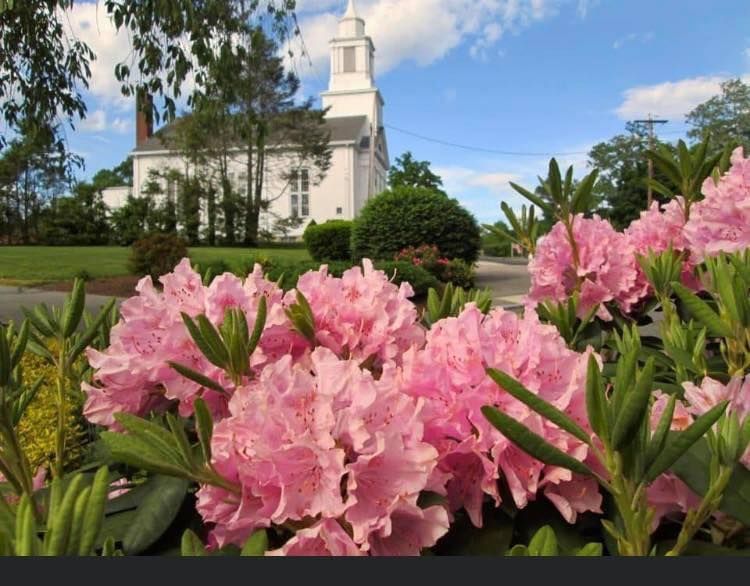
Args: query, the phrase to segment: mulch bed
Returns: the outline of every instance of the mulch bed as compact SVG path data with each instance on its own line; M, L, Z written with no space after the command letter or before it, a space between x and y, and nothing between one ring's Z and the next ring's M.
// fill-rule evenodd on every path
M132 275L123 275L123 276L100 278L91 280L86 283L86 294L97 295L112 297L129 297L135 294L135 287L140 277ZM41 289L55 291L63 291L67 292L72 290L73 281L60 281L47 284L40 286Z

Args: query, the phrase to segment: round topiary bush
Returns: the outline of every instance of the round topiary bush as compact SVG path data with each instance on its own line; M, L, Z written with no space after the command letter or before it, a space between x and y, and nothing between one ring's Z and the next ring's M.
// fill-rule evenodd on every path
M180 260L188 256L187 243L182 237L172 234L155 233L133 243L129 263L129 270L134 274L141 276L149 275L155 280L161 275L171 272Z
M336 260L351 260L351 240L352 222L344 220L329 220L322 224L309 224L305 230L303 236L307 249L313 259L317 261Z
M354 258L391 259L403 248L425 244L436 245L442 254L449 259L459 258L471 263L477 260L481 242L479 227L474 217L455 200L431 189L418 187L398 187L382 193L367 203L354 223L352 234L352 245Z

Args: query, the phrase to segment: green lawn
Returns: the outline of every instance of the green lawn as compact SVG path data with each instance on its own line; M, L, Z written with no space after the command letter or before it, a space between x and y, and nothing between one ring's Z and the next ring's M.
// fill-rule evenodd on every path
M128 274L127 261L130 251L129 247L58 247L36 246L0 246L0 283L13 284L38 284L73 279L77 273L84 270L94 277L110 277ZM310 260L306 250L297 248L250 249L240 248L218 248L190 248L189 252L191 259L198 264L219 260L225 261L230 267L234 268L251 255L262 255L272 258L280 258L292 260Z

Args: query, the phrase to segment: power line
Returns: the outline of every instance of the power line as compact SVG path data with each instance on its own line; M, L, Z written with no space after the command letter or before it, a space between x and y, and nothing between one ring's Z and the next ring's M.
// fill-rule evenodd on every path
M510 151L473 146L456 143L426 136L387 124L383 125L390 129L422 140L455 148L478 152L482 152L510 156L532 156L536 157L545 156L563 156L586 155L589 153L585 151L557 152L558 153L547 152L532 152Z

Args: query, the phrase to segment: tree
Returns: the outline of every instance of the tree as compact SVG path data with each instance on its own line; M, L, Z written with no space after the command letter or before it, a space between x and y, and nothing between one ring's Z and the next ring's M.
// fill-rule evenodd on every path
M292 71L286 71L276 43L259 28L254 28L236 44L228 44L220 48L221 56L214 62L210 70L206 88L207 95L217 97L222 101L234 137L240 145L245 184L243 244L254 247L258 241L260 214L276 199L287 193L291 182L302 167L308 168L310 182L318 183L330 167L331 151L323 111L313 109L311 99L299 104L295 101L300 85L299 79ZM264 189L266 175L278 178L280 184Z
M624 228L645 209L647 200L647 187L648 167L646 153L648 146L648 139L645 127L629 122L626 126L627 134L618 134L608 141L596 144L589 153L589 166L600 170L599 179L594 188L594 195L602 207L597 212L608 219L618 228ZM668 179L657 171L654 178L668 183ZM654 193L655 200L664 201L663 196ZM657 144L668 145L657 140Z
M2 214L0 221L0 240L9 243L21 242L29 243L38 238L40 213L47 203L65 194L72 182L73 167L80 164L80 158L67 152L58 132L58 128L53 126L40 126L33 121L25 121L20 125L19 133L0 153L0 210Z
M131 96L141 92L164 96L162 113L171 119L175 116L175 99L180 97L189 73L200 86L207 67L216 55L215 46L230 43L237 35L259 24L285 40L297 32L294 11L296 0L176 0L153 2L138 0L104 0L104 8L118 31L127 31L132 47L128 60L115 66L114 76L121 84L123 95ZM90 62L96 57L89 47L70 32L68 11L73 8L74 0L13 0L0 2L0 116L6 123L9 133L17 131L23 121L33 120L40 125L50 124L61 114L72 122L76 117L85 118L86 108L81 92L86 89L91 75ZM7 140L0 135L0 147Z
M75 185L72 196L58 198L45 210L42 215L40 240L47 244L56 245L99 245L108 243L110 230L107 220L107 209L102 198L101 191L94 183L80 182Z
M402 186L409 187L425 187L442 193L446 193L442 189L442 180L439 176L432 172L428 161L418 161L414 159L412 153L408 151L396 159L389 171L388 181L391 189Z
M712 146L717 147L743 145L746 151L750 148L750 86L739 79L732 79L721 83L721 93L694 108L691 112L686 115L686 122L692 126L688 134L689 138L696 141L702 140L706 135L710 135Z

